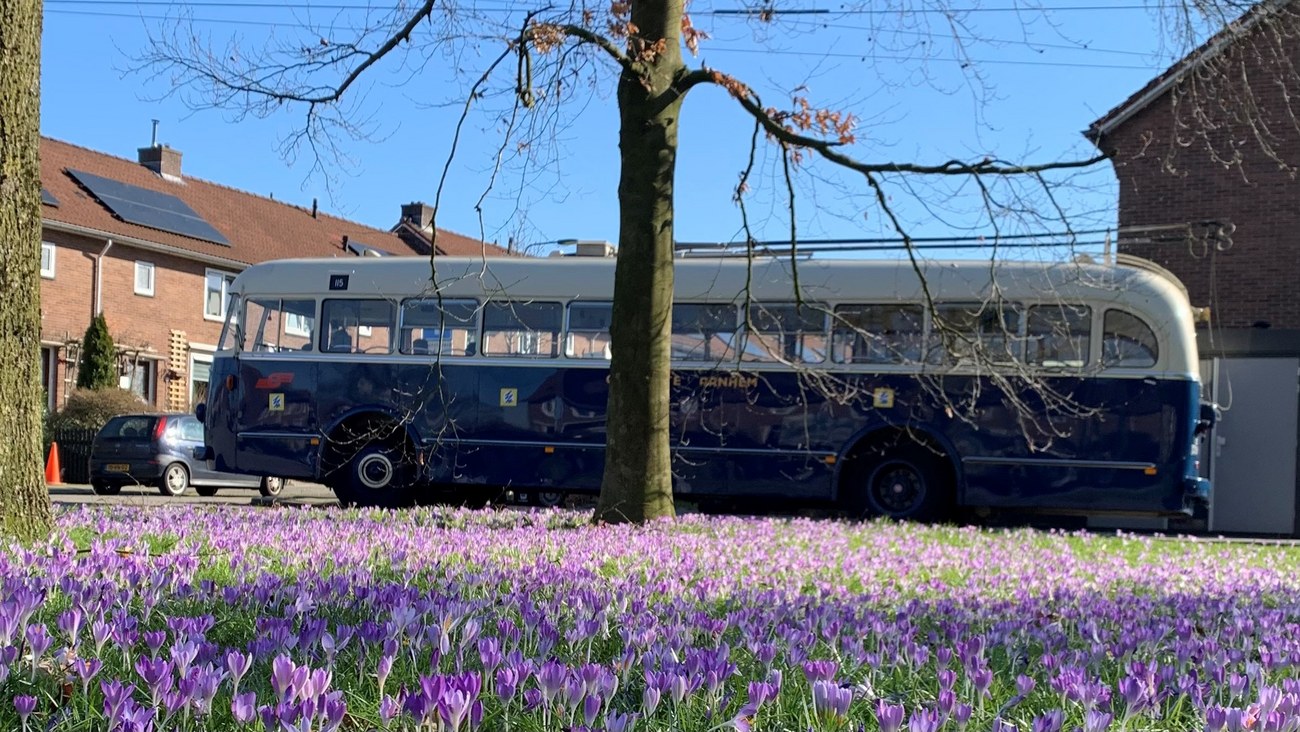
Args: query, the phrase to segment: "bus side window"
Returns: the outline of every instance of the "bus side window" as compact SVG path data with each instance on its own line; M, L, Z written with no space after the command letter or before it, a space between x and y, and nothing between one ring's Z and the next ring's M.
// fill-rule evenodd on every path
M1028 308L1026 320L1026 358L1028 364L1050 368L1080 368L1088 364L1091 339L1091 322L1092 312L1089 307L1064 304L1038 305Z
M940 305L935 308L931 331L938 336L932 340L931 362L959 363L972 361L981 356L991 362L1004 363L1022 359L1023 354L1022 309L1013 304L993 302L959 305Z
M441 357L461 357L474 355L477 346L479 305L477 301L430 298L414 298L403 301L400 334L401 352L414 355L431 355Z
M737 307L731 304L684 304L673 304L672 315L671 358L675 360L692 361L726 361L734 358L734 346L737 327Z
M486 302L483 312L483 324L482 353L487 356L511 356L553 358L558 356L563 309L560 303L530 302L497 302Z
M612 318L612 303L574 302L568 305L568 329L565 341L564 355L569 358L610 360L611 356L609 331Z
M384 299L333 299L324 301L322 308L322 321L326 324L321 333L321 351L329 353L390 353L392 349L391 337L394 330L395 308L391 301Z
M844 305L836 308L833 319L833 348L834 360L839 363L898 364L919 362L922 356L924 339L923 312L921 306L905 305Z
M1102 347L1102 367L1147 368L1155 366L1158 359L1158 343L1152 328L1141 319L1127 312L1112 309L1106 311L1104 317Z
M826 317L827 309L825 305L806 303L802 304L775 305L755 304L749 307L749 330L746 334L741 349L741 360L765 362L783 361L788 362L819 363L826 359Z

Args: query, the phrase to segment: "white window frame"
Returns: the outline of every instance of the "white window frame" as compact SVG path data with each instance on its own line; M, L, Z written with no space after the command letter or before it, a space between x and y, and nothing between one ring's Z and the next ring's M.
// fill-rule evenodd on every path
M204 320L222 322L225 320L229 304L230 286L237 274L221 270L209 268L205 270L204 286L202 290ZM209 295L208 278L214 276L221 276L220 305L219 313L213 313L208 310Z
M136 295L153 297L155 293L155 288L156 268L154 263L141 260L135 261L134 278L134 291ZM142 287L140 280L142 271L148 271L148 287ZM206 279L205 281L205 291L206 289Z
M40 276L45 279L54 279L56 275L56 261L57 247L54 243L46 241L42 241L41 246L41 261ZM49 264L48 269L45 265L45 253L49 252Z
M303 337L312 337L312 317L308 316L303 316L287 312L283 313L284 323L284 332L288 335Z
M194 363L206 363L210 368L213 361L215 348L202 344L191 343L189 366L187 377L188 386L186 398L190 405L191 412L196 404L193 400L194 396L196 379L194 377L195 372ZM209 380L204 383L211 385L209 373Z

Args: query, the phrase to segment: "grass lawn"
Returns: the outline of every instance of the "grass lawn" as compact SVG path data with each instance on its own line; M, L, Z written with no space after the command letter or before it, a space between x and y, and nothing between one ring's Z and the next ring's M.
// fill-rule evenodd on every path
M644 527L590 527L585 513L439 510L401 512L183 507L148 510L96 505L62 513L48 546L0 549L0 730L557 730L953 730L1052 732L1059 730L1300 730L1300 556L1294 548L1173 539L796 520L690 517Z

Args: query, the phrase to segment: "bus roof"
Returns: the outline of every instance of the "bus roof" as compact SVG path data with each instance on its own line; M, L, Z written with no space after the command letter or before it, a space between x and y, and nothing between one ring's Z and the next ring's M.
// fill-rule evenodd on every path
M998 294L1003 300L1117 302L1158 318L1170 309L1189 310L1185 288L1170 273L1144 260L1126 257L1117 264L953 261L926 261L914 268L908 261L809 259L796 262L768 257L750 261L743 258L692 258L675 260L675 295L678 300L744 301L747 286L750 299L762 301L893 302L922 300L922 277L934 300L985 300ZM610 300L613 293L615 257L492 258L443 256L431 263L427 257L339 258L277 260L252 266L237 277L232 291L242 294L261 294L410 297L439 290L442 296L508 299ZM331 289L330 282L338 275L347 275L346 289ZM796 272L801 294L797 299L793 283ZM431 274L438 287L430 287Z

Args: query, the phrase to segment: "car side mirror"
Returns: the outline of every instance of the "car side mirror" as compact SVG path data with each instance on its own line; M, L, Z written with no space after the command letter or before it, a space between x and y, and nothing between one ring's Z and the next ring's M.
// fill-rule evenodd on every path
M206 404L202 402L195 406L194 412L195 416L201 423L205 423L206 409Z

